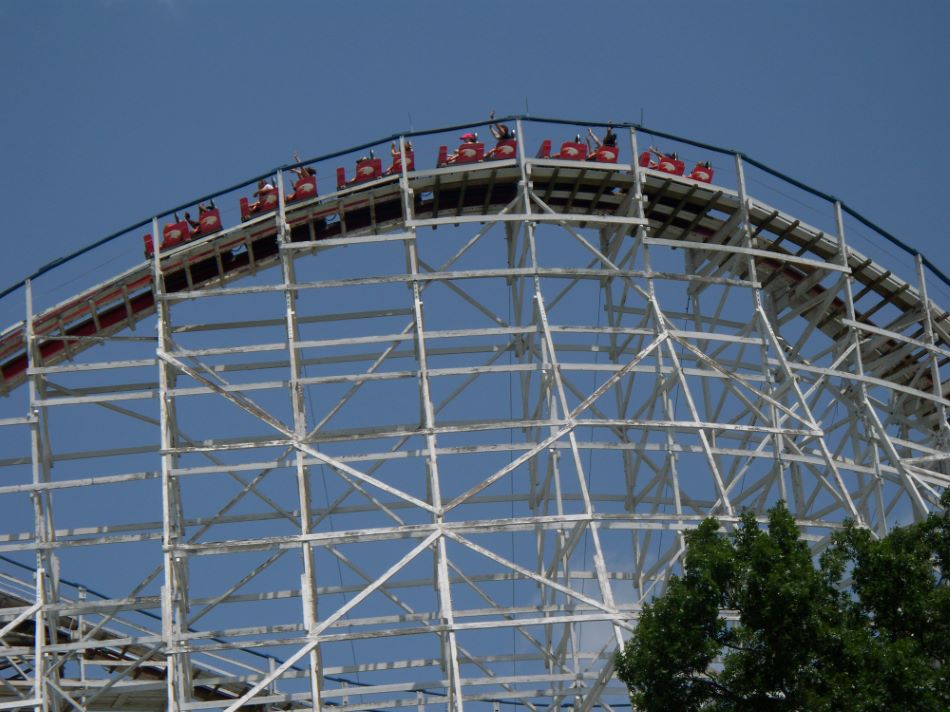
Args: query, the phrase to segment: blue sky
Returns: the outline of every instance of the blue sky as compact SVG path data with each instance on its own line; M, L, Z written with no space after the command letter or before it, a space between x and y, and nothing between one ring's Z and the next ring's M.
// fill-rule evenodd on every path
M946 127L950 112L950 66L945 45L950 32L950 5L935 0L844 2L602 2L588 7L576 2L331 2L216 0L90 0L17 2L0 0L0 60L6 68L0 122L0 189L9 206L3 223L0 283L5 288L48 261L159 211L287 162L294 149L310 157L413 126L418 129L480 119L490 110L558 117L637 121L658 129L741 150L794 177L839 197L949 270L946 187L950 153ZM131 239L128 265L140 254L137 238Z
M778 1L548 2L249 2L245 0L0 0L0 61L5 68L0 116L0 192L8 203L0 231L0 290L44 264L169 207L234 184L291 160L293 150L312 157L397 132L483 119L489 111L596 120L642 121L652 128L743 151L787 174L841 198L950 272L950 202L946 197L950 156L947 126L950 115L950 3L930 0L844 2L831 0ZM97 267L98 280L142 260L139 230L108 257L44 276L37 290L63 298L94 277L80 271ZM0 303L0 329L23 315L22 292ZM914 277L903 257L892 266L903 277ZM327 192L333 175L321 170L321 191ZM419 165L432 166L436 156L419 153Z

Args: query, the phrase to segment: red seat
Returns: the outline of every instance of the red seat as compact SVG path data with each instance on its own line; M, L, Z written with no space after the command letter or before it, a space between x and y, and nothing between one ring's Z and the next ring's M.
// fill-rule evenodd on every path
M299 179L293 186L293 192L287 198L288 203L302 200L316 196L317 192L316 175L311 175Z
M552 143L550 139L545 139L542 143L536 157L539 158L549 158Z
M382 174L381 159L375 158L359 160L356 165L356 173L353 180L354 183L361 183L381 177Z
M209 210L201 211L199 215L199 227L197 231L197 235L202 236L209 235L222 229L222 226L219 209L213 208Z
M591 156L588 160L599 162L616 163L619 156L619 149L615 146L605 146L601 145Z
M565 160L586 160L588 148L586 144L570 141L562 143L559 153L553 157Z
M707 161L702 163L697 163L688 177L701 182L710 183L712 179L714 172L713 168L709 164Z
M387 174L402 173L402 156L398 153L394 156L392 166L387 170ZM414 152L410 150L405 151L406 163L406 169L408 173L415 169L414 162Z
M163 231L162 251L188 241L191 236L191 231L189 223L185 220L175 223L166 224Z
M486 160L501 160L514 158L517 153L517 139L504 139L498 141L495 147L490 153Z
M484 144L480 142L475 143L464 143L459 146L457 157L454 163L459 164L477 163L483 160L484 154Z
M640 167L649 168L656 168L657 164L652 161L651 154L649 151L644 151L639 155L638 163Z
M265 213L276 209L278 204L278 192L276 188L271 188L261 192L257 206L252 208L247 198L242 197L240 200L241 217L242 221L248 220L254 215Z
M190 226L187 221L178 221L180 222L166 224L163 229L163 235L161 247L163 252L166 250L188 241L191 237L191 233ZM146 257L151 257L154 251L153 243L151 234L145 234L143 237L145 248Z
M448 161L447 157L448 153L447 147L443 145L444 146L440 146L437 162L437 167L441 167L446 165Z
M347 183L345 175L345 170L342 166L337 168L337 186L338 190L343 189L348 183L352 184L356 184L376 179L382 176L382 166L381 159L377 158L361 158L356 163L356 167L355 174L352 180Z
M279 201L278 191L275 187L261 192L259 208L255 211L261 213L276 209Z
M663 155L660 159L657 166L657 170L675 175L683 175L685 171L685 166L684 162L669 155Z

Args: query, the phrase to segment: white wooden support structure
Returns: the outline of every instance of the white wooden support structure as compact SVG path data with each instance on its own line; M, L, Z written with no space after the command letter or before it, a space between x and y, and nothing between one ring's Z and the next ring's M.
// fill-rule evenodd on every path
M431 167L427 152L457 136L400 135L393 143L402 168L333 190L326 179L349 156L318 161L323 194L303 198L285 191L286 170L277 170L277 206L212 234L163 247L163 217L151 220L151 258L90 287L78 273L76 294L52 305L45 274L25 285L25 319L0 332L0 586L0 710L275 710L613 710L628 702L609 662L648 604L681 569L685 534L710 514L732 529L743 510L757 513L784 499L816 551L850 517L878 532L933 511L950 480L950 324L941 277L918 256L910 269L878 264L844 241L862 236L835 200L815 225L797 214L799 202L775 205L758 198L756 165L731 152L714 156L718 185L639 166L636 159L645 131L629 124L619 164L531 157L543 137L559 143L578 127L516 118L517 154L502 160ZM686 143L676 149L697 162L710 156ZM226 216L235 195L215 198Z

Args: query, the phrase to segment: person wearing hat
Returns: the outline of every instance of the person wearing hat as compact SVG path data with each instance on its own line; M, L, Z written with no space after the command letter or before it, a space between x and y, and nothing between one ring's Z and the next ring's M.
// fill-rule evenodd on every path
M477 133L471 132L466 132L459 137L463 144L471 144L478 143L478 138ZM459 149L457 149L447 156L446 160L446 164L454 163L458 158L460 153Z

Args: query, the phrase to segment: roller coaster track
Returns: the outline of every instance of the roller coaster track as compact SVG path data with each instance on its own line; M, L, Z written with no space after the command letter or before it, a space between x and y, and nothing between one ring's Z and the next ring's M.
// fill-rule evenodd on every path
M753 258L764 276L763 286L781 297L786 309L817 320L819 329L835 340L848 331L844 305L838 298L826 305L820 280L828 269L842 269L837 239L769 205L750 198L748 218L754 233ZM857 320L869 335L863 347L869 377L926 393L933 390L926 364L934 348L922 342L923 326L901 337L901 323L919 322L924 306L917 288L851 248L847 251L847 270L860 285ZM96 344L96 338L117 334L155 313L152 265L146 261L35 316L33 327L39 343L39 365L46 367L60 363ZM273 213L177 248L162 257L167 293L185 295L206 285L229 283L279 262L277 230ZM740 215L740 201L735 191L644 168L644 187L651 230L660 231L656 239L699 242L710 247L727 246ZM351 240L405 227L397 175L287 207L286 215L293 242L306 244L329 240ZM521 173L513 160L414 172L408 176L410 188L418 197L414 220L423 225L454 224L454 217L498 213L515 197ZM544 219L571 216L571 224L587 225L578 215L615 215L632 186L631 167L534 158L527 165L536 191L555 212ZM22 322L0 333L0 393L5 393L25 382L27 372L26 327ZM950 356L950 314L930 304L930 311L941 364ZM729 259L735 252L718 252L715 261L740 278L743 274L742 263ZM874 322L874 315L887 306L895 307L902 315L881 325ZM946 396L948 385L943 382L939 392ZM818 308L825 310L820 318L814 316Z

